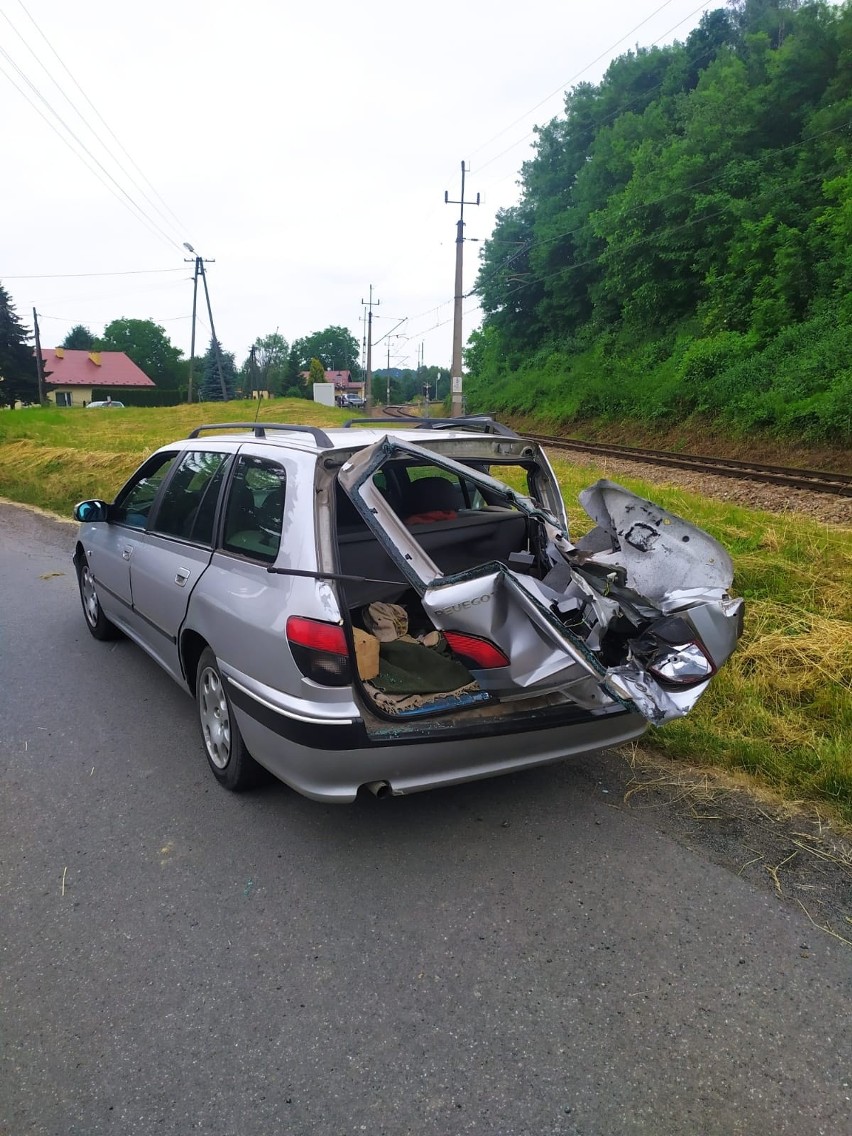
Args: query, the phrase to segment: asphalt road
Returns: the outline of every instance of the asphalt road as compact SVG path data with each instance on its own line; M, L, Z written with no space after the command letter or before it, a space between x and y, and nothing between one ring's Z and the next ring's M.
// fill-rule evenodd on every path
M0 1009L0 1135L5 1136L185 1136L514 1134L581 1136L804 1136L852 1132L852 952L763 891L618 808L595 759L419 796L333 808L312 803L273 783L244 797L222 791L206 770L190 699L131 643L97 644L85 630L70 558L74 529L0 504Z

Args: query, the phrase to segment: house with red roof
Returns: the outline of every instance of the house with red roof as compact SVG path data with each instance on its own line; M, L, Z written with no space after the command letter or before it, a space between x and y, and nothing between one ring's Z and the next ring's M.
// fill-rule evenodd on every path
M353 380L350 370L327 370L325 373L325 381L328 383L333 383L338 394L354 394L363 395L364 381Z
M58 406L84 406L93 400L93 392L97 392L97 399L113 398L120 401L122 392L133 389L156 389L156 385L124 352L110 351L90 351L55 348L41 350L45 379L44 385L47 398Z
M353 379L350 370L324 370L324 382L334 385L337 404L341 406L341 400L345 394L354 394L363 397L365 382ZM304 371L299 373L304 382L308 384L310 377L310 371Z

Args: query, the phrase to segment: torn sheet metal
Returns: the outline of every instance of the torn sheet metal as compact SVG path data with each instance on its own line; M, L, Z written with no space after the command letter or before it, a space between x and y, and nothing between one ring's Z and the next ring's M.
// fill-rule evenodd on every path
M704 531L649 501L641 498L616 483L603 479L580 493L579 500L585 511L597 523L597 528L577 543L577 549L592 551L595 563L617 565L625 569L627 586L654 603L668 599L674 592L686 589L718 589L721 593L729 588L733 579L733 563L723 546ZM603 537L610 541L610 550L606 550Z
M462 632L486 639L500 648L510 661L509 666L475 672L479 685L494 694L505 695L525 691L566 689L578 704L590 709L613 704L613 696L601 688L604 670L589 649L564 626L551 610L555 598L534 578L518 575L498 562L441 580L427 588L422 598L423 609L437 628Z
M388 438L354 455L340 471L339 482L376 536L420 596L423 608L436 628L479 636L498 646L509 660L509 665L475 672L480 687L501 698L558 690L583 707L594 710L632 703L651 723L658 724L688 712L706 688L711 677L732 652L742 629L743 603L728 596L734 569L726 549L701 529L605 478L581 493L579 500L597 527L575 544L570 541L564 519L488 475L430 450ZM530 545L540 550L535 571L523 573L496 561L444 576L376 487L373 476L386 461L401 458L454 472L527 517L540 539ZM541 469L546 484L554 480L548 465Z

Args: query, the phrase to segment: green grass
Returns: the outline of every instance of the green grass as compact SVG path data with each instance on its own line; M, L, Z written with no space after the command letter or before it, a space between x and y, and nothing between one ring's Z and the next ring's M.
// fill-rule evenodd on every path
M799 514L778 515L737 507L662 484L666 473L660 472L661 483L653 485L624 478L625 485L707 530L729 550L735 563L734 591L746 599L745 633L737 650L689 716L652 732L649 741L670 756L747 773L790 798L829 803L848 823L852 817L852 531L819 523ZM577 492L601 473L593 465L580 468L558 457L553 462L565 496L575 536L592 524L576 503Z
M739 648L690 715L650 734L651 743L672 757L742 772L789 797L829 805L834 814L852 822L852 531L819 523L801 515L764 513L705 498L665 484L665 471L654 484L622 478L628 487L706 529L729 549L735 564L734 590L747 601L746 631ZM31 410L0 413L0 496L37 505L69 517L74 503L87 497L110 498L148 452L205 422L253 420L257 403L113 411ZM601 469L552 456L576 536L592 523L576 502L579 491L602 475ZM343 423L350 412L290 399L261 404L260 419L328 426Z
M260 421L286 421L319 426L340 425L354 415L351 410L341 410L298 399L282 399L260 403L251 400L230 402L225 406L213 403L157 408L132 408L106 410L33 408L0 413L0 496L38 506L69 516L76 501L96 497L110 499L152 450L186 435L197 426L226 420L236 422L254 421L256 412Z

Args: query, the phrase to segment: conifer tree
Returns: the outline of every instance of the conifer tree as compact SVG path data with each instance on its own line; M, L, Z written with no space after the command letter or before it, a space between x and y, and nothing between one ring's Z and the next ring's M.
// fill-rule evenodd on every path
M64 349L73 350L81 350L92 351L95 347L95 337L91 331L83 325L78 324L71 328L61 345Z
M202 376L199 391L200 401L220 401L233 399L235 395L236 368L234 354L224 351L218 341L211 338L210 345L202 361ZM219 365L221 360L221 378Z
M32 334L22 323L7 291L0 284L0 404L14 408L17 401L24 403L37 402L39 397L38 378L34 353L28 342Z

